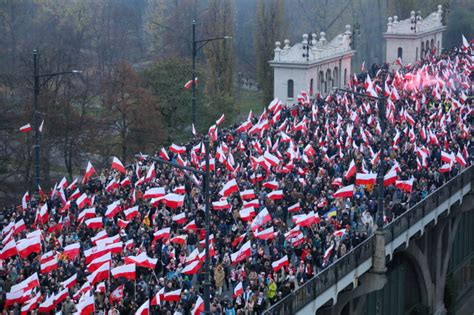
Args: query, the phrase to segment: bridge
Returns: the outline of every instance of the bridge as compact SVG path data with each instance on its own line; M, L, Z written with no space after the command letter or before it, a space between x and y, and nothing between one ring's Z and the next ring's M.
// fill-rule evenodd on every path
M269 309L265 311L265 315L308 314L326 315L345 314L443 314L464 294L474 287L474 167L473 165L447 182L424 199L368 238Z

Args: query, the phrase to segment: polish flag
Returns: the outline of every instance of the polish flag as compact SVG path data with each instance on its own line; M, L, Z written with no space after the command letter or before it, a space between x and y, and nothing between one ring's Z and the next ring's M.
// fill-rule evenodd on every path
M171 291L163 295L163 301L169 301L167 302L174 301L176 302L180 300L181 290L182 289L178 289L178 290Z
M181 236L176 236L170 239L170 243L174 243L176 244L183 245L185 244L187 239L187 235L179 235Z
M444 173L451 172L452 167L452 163L446 163L444 164L438 169L440 173Z
M267 209L268 208L263 208L254 219L251 224L251 230L254 231L258 229L258 228L271 220L271 217Z
M354 161L352 158L352 161L351 161L348 169L345 175L344 174L345 179L349 179L350 178L357 173L357 169Z
M48 273L53 270L57 269L58 265L58 262L57 257L54 257L54 258L46 262L41 264L41 274L45 274Z
M288 208L288 212L292 213L295 212L299 212L297 211L301 210L301 206L300 206L299 202L289 207Z
M191 314L194 315L200 315L203 311L204 313L204 303L203 299L199 296L198 297L194 307Z
M61 285L65 288L69 288L68 289L74 286L77 282L77 273L75 274L69 278L62 282L61 281Z
M110 293L109 298L110 302L112 303L115 301L119 301L123 299L124 295L124 284L123 284L118 287L112 292Z
M462 152L458 152L455 157L456 162L459 164L463 167L465 167L467 164L462 154L460 153Z
M55 303L54 305L55 299L55 295L52 294L52 295L44 300L38 307L38 312L41 313L50 313L55 307Z
M272 192L267 195L267 198L273 200L278 200L283 199L283 190L277 190Z
M118 188L119 188L119 184L115 179L115 178L113 179L107 184L106 189L107 192L112 192Z
M89 315L94 313L95 309L95 301L94 296L90 294L90 291L85 295L79 301L76 306L77 310L78 315Z
M77 243L71 244L63 248L63 255L65 255L69 260L73 260L79 255L80 251L80 244L78 241Z
M180 195L172 193L168 193L170 194L165 195L164 199L166 206L170 208L175 209L179 207L182 207L184 203L184 195Z
M232 245L233 246L235 247L236 246L240 243L245 239L246 233L243 234L239 235L241 236L238 236L233 240Z
M246 259L246 258L250 257L251 253L251 245L250 241L248 241L236 252L231 254L231 259L233 264L235 264Z
M172 217L172 221L173 221L179 224L184 224L187 220L186 221L186 216L185 212L183 212L176 215L173 215Z
M12 238L3 248L0 253L0 258L1 260L5 260L17 254L16 241Z
M121 229L125 229L129 223L131 221L125 221L119 218L117 224Z
M274 262L272 262L272 267L275 272L278 272L282 267L290 265L289 264L288 256L286 254L285 256L278 260Z
M334 244L332 244L325 252L323 258L323 260L327 261L332 254L334 249Z
M275 167L279 165L280 161L278 157L272 154L267 150L264 154L264 158L270 165Z
M145 303L143 303L140 307L135 313L135 315L149 315L150 313L150 301L148 298Z
M235 298L243 294L243 286L242 282L239 282L234 289L233 298Z
M366 174L361 173L357 173L356 175L356 179L355 184L358 185L373 185L377 182L376 181L377 174L372 173Z
M159 157L162 158L164 160L169 161L170 159L168 154L165 148L163 148L160 150Z
M166 228L164 228L154 233L154 240L164 239L168 239L170 236L170 228L168 227Z
M98 268L102 266L104 263L111 262L112 258L110 251L103 254L103 255L96 258L89 263L87 267L87 271L91 273L95 272Z
M320 221L318 214L313 211L312 211L307 214L302 214L297 216L293 216L292 220L294 220L296 225L302 227L308 226L319 223Z
M122 163L117 157L113 157L112 165L111 168L116 170L124 174L126 173L125 168Z
M346 229L344 228L342 229L340 229L334 232L333 235L336 236L342 237L342 236L346 234Z
M30 123L27 124L22 126L19 129L20 132L26 133L32 130L32 127Z
M187 192L186 191L184 186L178 186L180 187L175 187L173 190L173 192L177 194L183 195Z
M200 267L200 262L199 260L195 260L187 265L182 269L181 273L189 275L191 275L195 274L199 271Z
M107 206L107 211L106 209L105 217L110 218L112 218L116 216L120 211L120 201L118 200Z
M186 82L184 86L185 89L187 90L191 88L193 84L193 81L196 82L194 84L196 85L198 83L198 79L196 76L194 80L193 80L192 79Z
M247 208L243 208L243 209L239 211L240 218L244 221L246 222L251 220L254 218L256 214L253 207L249 207Z
M18 253L22 259L24 259L28 257L31 253L35 253L40 254L41 250L41 237L36 237L23 239L17 242L16 246L18 251Z
M225 119L225 115L223 113L222 116L216 121L216 125L218 126L223 123Z
M91 285L86 281L81 287L74 295L73 298L74 300L78 300L82 294L87 293L91 290Z
M226 201L228 200L224 199L223 200L212 202L212 206L214 210L221 210L228 209L232 206Z
M40 223L43 224L47 223L48 219L48 206L46 202L43 206L41 206L39 213Z
M64 301L69 295L68 288L65 288L57 293L54 297L54 305L55 307Z
M414 178L412 178L408 180L397 180L395 184L396 187L405 191L409 193L411 192L414 181Z
M354 193L354 185L349 185L344 187L343 187L336 191L333 195L334 198L340 198L353 197Z
M10 293L19 292L17 291L25 292L39 286L39 280L38 275L36 272L30 276L26 279L19 283L10 287Z
M76 200L76 204L80 210L81 209L84 208L86 205L90 205L91 203L91 202L86 193L84 193Z
M183 230L185 231L196 230L197 228L197 224L196 226L195 220L193 220L190 222L185 226L184 226Z
M26 302L25 303L21 308L21 314L30 314L33 310L37 308L38 304L40 301L42 297L41 292L38 292L36 295Z
M269 240L274 238L274 230L273 226L271 227L261 231L254 231L254 235L257 239L264 240Z
M29 200L29 193L28 191L23 195L22 200L22 209L24 210L28 208L27 202L28 204Z
M126 220L130 220L139 215L139 210L138 212L139 206L135 206L124 210L125 217L126 215Z
M94 229L99 229L103 227L102 218L103 217L95 217L97 218L92 218L85 221L85 226L86 224L87 228Z
M441 160L446 163L449 163L454 162L455 158L453 154L452 153L448 153L444 151L441 151Z
M110 237L107 237L96 240L96 242L95 242L97 246L103 246L120 242L120 235L118 234L115 235Z
M335 178L331 184L333 186L342 186L342 178L338 177L340 178Z
M107 280L110 276L110 262L106 262L91 274L92 275L87 276L87 280L91 285L95 285L97 283L101 281Z
M146 253L144 252L143 252L137 256L131 256L125 257L124 262L127 264L133 264L133 263L140 267L142 267L150 269L154 269L157 263L158 259L156 258L152 258L148 257Z
M243 206L244 208L248 207L259 208L259 200L257 199L253 199L255 200L252 200L248 202L245 202L244 200Z
M162 187L155 187L147 190L146 191L143 196L144 199L150 198L157 198L165 196L165 189Z
M86 171L83 178L83 183L87 183L88 181L96 171L95 170L93 166L89 160L86 169Z
M103 239L108 238L108 235L106 231L104 230L100 231L99 231L95 236L91 238L92 243L96 245L98 241Z
M233 179L224 184L224 185L222 189L219 193L221 196L227 197L231 195L233 193L239 191L239 188L235 179Z
M390 170L384 177L384 186L387 187L387 186L395 184L396 180L398 179L397 172L396 170Z
M136 265L134 264L126 264L112 269L111 272L112 277L116 279L120 278L124 278L130 280L135 280L136 278Z
M130 185L131 183L131 181L129 177L125 177L120 183L121 188L122 187L126 187Z
M13 235L17 235L22 232L26 230L26 225L23 219L20 220L16 222L15 223Z
M173 143L169 148L169 150L177 154L182 154L186 153L186 147L177 145Z
M253 189L247 189L249 190L245 190L241 192L240 191L240 196L242 200L247 200L252 199L256 197Z

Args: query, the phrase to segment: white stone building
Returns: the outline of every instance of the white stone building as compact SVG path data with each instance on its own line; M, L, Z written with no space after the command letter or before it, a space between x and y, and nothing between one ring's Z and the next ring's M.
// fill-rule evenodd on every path
M443 24L443 13L442 6L438 5L438 10L432 13L423 19L419 13L411 12L410 18L399 21L397 16L388 18L387 31L383 35L386 41L386 61L391 64L400 57L404 65L423 59L432 54L438 55L442 47L442 34L446 27Z
M280 42L275 42L274 59L268 62L274 70L274 97L284 102L291 103L296 102L297 95L303 90L308 91L313 94L320 93L324 95L331 91L333 87L342 87L347 85L349 81L351 73L351 61L355 51L351 47L351 28L348 24L344 33L338 35L330 41L326 41L325 32L321 32L318 40L317 35L313 33L309 39L308 34L303 34L303 41L290 46L290 41L286 39L282 48Z

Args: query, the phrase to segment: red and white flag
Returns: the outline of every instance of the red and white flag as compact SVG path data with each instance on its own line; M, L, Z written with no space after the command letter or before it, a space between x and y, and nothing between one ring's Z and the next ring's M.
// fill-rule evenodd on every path
M76 306L77 312L80 315L89 315L94 313L95 309L95 303L94 296L90 294L90 291L89 291L81 298Z
M135 280L136 278L136 265L134 264L127 264L111 269L111 273L114 279L123 278L130 280Z
M243 286L242 282L239 282L234 289L233 298L235 298L243 294Z
M77 274L74 274L74 275L62 282L61 281L61 285L65 288L70 288L74 286L77 282Z
M154 240L164 239L168 239L170 236L170 227L166 227L168 228L164 228L154 233Z
M261 231L258 231L258 230L254 232L254 236L258 239L263 240L270 240L274 238L274 230L273 226Z
M396 187L405 191L409 193L411 192L413 186L414 180L414 178L412 178L408 180L397 180L395 184Z
M357 169L354 160L352 159L351 161L348 169L344 176L347 179L351 178L351 177L357 173Z
M135 206L124 210L125 217L126 215L126 220L131 220L135 217L139 215L139 206Z
M95 170L93 166L89 160L86 169L86 171L83 178L83 183L87 183L88 181L96 171Z
M194 80L193 80L192 79L186 82L184 86L185 89L187 90L191 88L193 84L193 81L196 82L194 84L197 84L198 83L198 79L196 76Z
M180 300L181 290L182 289L178 289L178 290L171 291L164 294L163 297L163 301L169 301L167 302L174 301L176 302Z
M158 259L156 258L152 258L148 257L146 253L144 252L143 252L137 256L131 256L125 257L124 261L125 261L126 264L133 264L133 263L140 267L142 267L150 269L154 269L157 263Z
M31 253L35 253L39 254L41 251L41 237L37 236L37 237L23 239L17 242L16 246L20 257L24 259L28 257Z
M224 122L225 116L223 113L222 116L216 121L216 125L218 126Z
M204 303L203 299L199 296L198 297L194 307L191 314L194 315L200 315L203 311L204 313Z
M241 219L246 222L252 220L255 216L256 215L255 211L253 207L248 207L240 210L239 213Z
M186 217L186 213L184 212L182 212L178 214L172 216L172 221L173 221L179 224L183 224L187 221Z
M275 167L279 165L280 161L280 159L276 156L272 154L267 150L264 154L264 156L263 156L266 162L267 161L271 166Z
M170 239L170 243L179 244L179 245L183 245L185 244L187 239L187 235L181 235L173 237Z
M187 265L182 269L181 273L189 275L197 274L201 266L199 265L201 265L199 260L194 260L196 261L193 261Z
M251 230L254 231L258 229L258 228L271 220L271 217L267 209L268 208L263 208L254 219L251 224Z
M301 208L301 207L299 202L289 207L288 208L288 212L291 213L297 212L302 209Z
M89 263L87 267L87 271L92 273L93 272L95 271L105 263L110 262L112 261L112 257L110 252L107 252L102 255L96 258Z
M247 189L249 190L245 190L241 192L240 191L240 196L242 200L249 200L255 198L255 193L253 189Z
M283 190L277 190L270 192L267 196L267 198L271 200L278 200L283 199Z
M26 133L32 130L32 127L30 123L27 124L22 126L19 129L20 132Z
M106 262L91 274L87 276L87 280L91 285L95 285L97 283L101 281L107 280L110 276L110 262Z
M288 266L289 264L288 256L286 254L285 256L278 260L274 262L272 262L272 267L275 272L279 271L279 270L285 266Z
M184 195L179 195L174 193L170 193L164 196L165 205L170 208L175 209L179 207L183 207L184 201Z
M125 174L126 173L125 168L122 163L117 157L113 157L112 165L111 168L116 170L123 174Z
M158 198L166 195L165 190L163 187L155 187L147 189L143 196L144 199Z
M390 170L384 177L384 186L387 187L387 186L395 184L395 183L398 178L397 171L393 169L394 170Z
M247 241L241 248L234 253L231 254L231 258L232 262L234 265L241 261L245 260L246 258L250 257L251 253L251 245L250 241Z
M94 229L99 229L103 227L102 218L103 217L95 217L97 218L92 218L85 221L85 226L86 224L87 228Z
M354 193L354 185L349 185L344 187L343 187L336 191L333 195L334 198L348 198L353 197Z
M107 211L106 209L105 217L109 218L113 218L114 217L119 213L121 209L120 204L120 200L116 200L118 201L115 201L111 204L107 206Z
M41 274L45 274L58 268L58 262L57 257L54 257L54 258L46 262L41 264Z
M371 173L366 174L362 173L357 173L356 176L356 180L355 184L358 185L373 185L377 182L376 181L377 174Z
M115 301L119 301L123 299L124 295L124 284L123 284L118 287L112 292L110 293L109 298L110 302L112 303Z
M177 154L182 154L186 153L186 147L184 146L180 146L173 143L172 144L169 148L169 150Z
M235 179L233 179L224 184L224 185L222 189L219 193L221 196L227 197L231 195L233 193L239 191L239 188Z
M221 210L228 209L232 206L228 203L227 199L223 199L218 201L212 202L212 206L214 210Z

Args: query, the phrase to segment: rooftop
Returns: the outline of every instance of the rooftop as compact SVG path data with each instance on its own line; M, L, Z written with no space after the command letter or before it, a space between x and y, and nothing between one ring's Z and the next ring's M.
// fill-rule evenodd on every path
M443 24L443 10L441 5L438 5L438 10L428 15L427 17L423 18L419 12L411 11L411 15L409 18L402 20L398 20L398 16L388 17L387 32L383 35L409 35L420 34L431 32L437 30L441 30L445 28Z

